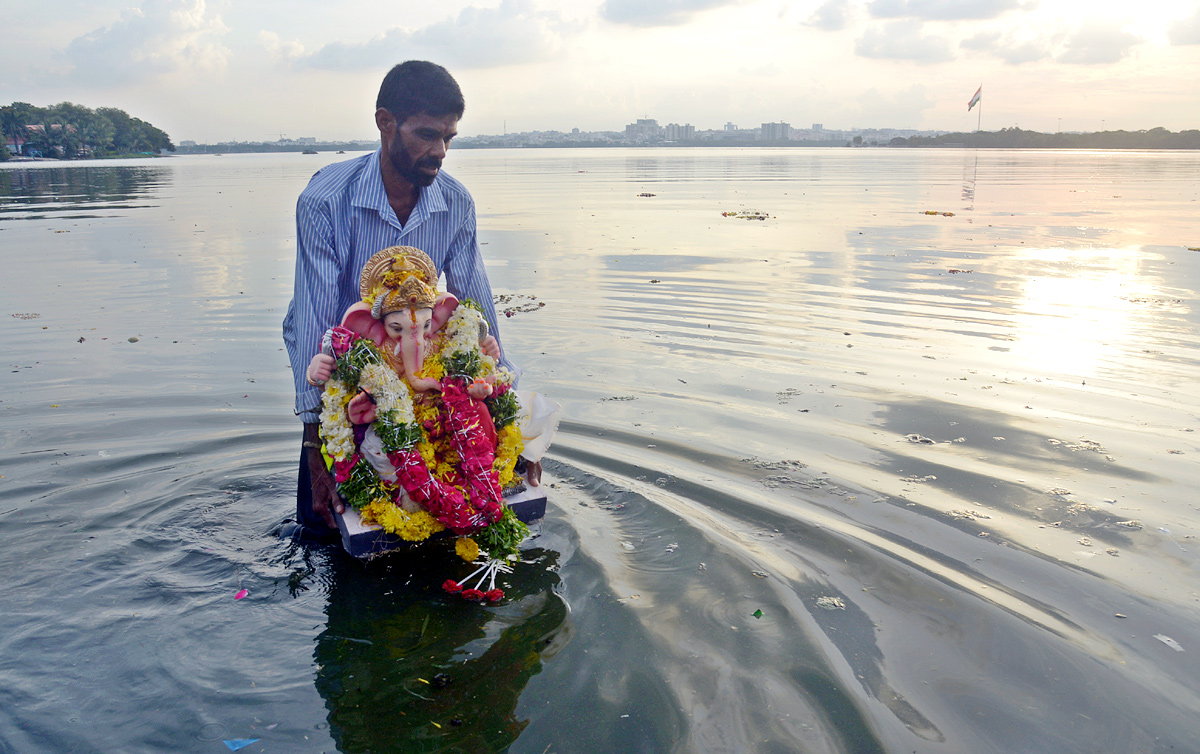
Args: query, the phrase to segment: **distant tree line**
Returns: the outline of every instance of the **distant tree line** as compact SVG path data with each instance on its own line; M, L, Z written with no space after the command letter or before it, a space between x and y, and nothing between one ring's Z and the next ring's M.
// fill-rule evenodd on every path
M17 155L73 159L131 154L159 154L161 150L176 151L166 132L117 108L105 107L93 109L67 102L42 108L21 101L0 108L0 133L3 137L3 144L0 148L0 160Z
M949 133L933 136L896 137L887 144L893 147L939 147L958 146L972 148L1037 148L1060 149L1200 149L1200 130L1188 130L1175 133L1160 127L1144 131L1110 131L1087 133L1043 133L1012 127L993 132Z

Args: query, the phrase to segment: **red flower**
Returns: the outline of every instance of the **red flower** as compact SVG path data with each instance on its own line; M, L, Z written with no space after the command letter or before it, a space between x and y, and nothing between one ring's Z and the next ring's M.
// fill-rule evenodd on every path
M360 459L359 455L355 452L349 459L334 462L335 481L340 484L346 482L350 477L353 469Z
M498 602L505 596L502 590L498 588L494 588L485 593L485 597L489 602L494 603Z
M454 594L459 593L463 591L463 587L454 580L448 579L442 585L444 590L449 593Z
M358 337L356 333L346 328L339 325L330 329L331 341L335 356L340 357L349 350L354 340Z
M464 599L471 601L482 601L485 597L484 593L477 589L465 589L461 594Z

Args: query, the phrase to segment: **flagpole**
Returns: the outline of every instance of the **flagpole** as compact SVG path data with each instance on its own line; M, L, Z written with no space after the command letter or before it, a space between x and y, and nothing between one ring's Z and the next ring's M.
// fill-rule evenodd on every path
M981 131L982 100L981 91L982 93L982 82L979 88L980 98L978 102L979 110L977 114L977 132Z

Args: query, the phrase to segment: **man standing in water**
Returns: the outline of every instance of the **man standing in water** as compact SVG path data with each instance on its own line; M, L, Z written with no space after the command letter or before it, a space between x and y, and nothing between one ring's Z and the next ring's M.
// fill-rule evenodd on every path
M369 155L327 166L314 175L297 203L297 252L294 295L283 323L283 332L296 386L295 410L304 422L297 500L297 518L305 538L331 542L338 535L333 514L344 509L320 451L319 422L321 386L307 381L305 368L319 349L322 336L359 297L359 273L372 254L393 245L413 246L426 252L446 279L446 289L460 299L473 299L482 307L491 331L483 346L488 355L502 359L492 294L477 240L474 202L463 185L439 169L466 105L456 80L442 67L425 61L408 61L394 67L383 80L376 103L375 120L381 136L381 149Z

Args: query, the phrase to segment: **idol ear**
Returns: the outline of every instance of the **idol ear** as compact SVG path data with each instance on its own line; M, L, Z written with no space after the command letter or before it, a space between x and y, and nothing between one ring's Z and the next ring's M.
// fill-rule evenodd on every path
M458 306L460 301L452 294L448 293L440 293L437 297L433 310L432 320L433 328L435 332L441 329L450 318Z
M364 303L360 302L350 307L344 316L341 325L359 335L370 339L378 345L382 345L386 338L386 330L382 322L374 318L371 313L371 307Z

